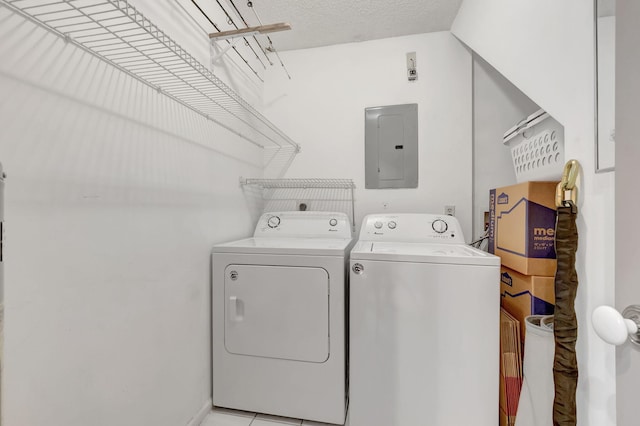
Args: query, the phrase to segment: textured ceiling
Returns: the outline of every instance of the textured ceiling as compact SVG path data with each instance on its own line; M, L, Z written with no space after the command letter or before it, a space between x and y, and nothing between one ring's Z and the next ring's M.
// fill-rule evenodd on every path
M270 34L275 48L280 51L306 48L431 32L449 30L458 10L462 0L252 0L253 6L263 24L289 22L293 30ZM233 0L235 4L250 25L258 25L254 14L247 6L247 0Z

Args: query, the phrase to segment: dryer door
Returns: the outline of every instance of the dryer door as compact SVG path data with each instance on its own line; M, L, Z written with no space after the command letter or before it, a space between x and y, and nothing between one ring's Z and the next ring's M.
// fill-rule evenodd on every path
M255 265L232 265L227 266L225 273L225 347L228 352L235 354L322 363L329 358L329 277L326 270L318 267L302 267Z

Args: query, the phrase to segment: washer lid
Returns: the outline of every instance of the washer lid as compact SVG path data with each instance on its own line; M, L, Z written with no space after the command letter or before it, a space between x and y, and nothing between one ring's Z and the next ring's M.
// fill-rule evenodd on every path
M351 252L351 260L372 260L385 261L429 263L500 266L500 258L486 252L461 244L445 244L398 242L381 242L361 241L356 244Z
M217 245L213 247L213 253L236 253L259 254L292 255L336 256L344 256L351 245L352 239L336 238L250 238Z

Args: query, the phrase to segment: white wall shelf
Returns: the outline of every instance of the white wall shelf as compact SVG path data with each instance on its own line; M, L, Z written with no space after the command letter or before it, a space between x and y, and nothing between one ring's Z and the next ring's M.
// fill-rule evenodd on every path
M318 178L280 179L240 178L241 185L256 189L261 193L264 212L275 211L292 211L301 210L300 205L304 204L309 211L328 211L343 212L351 218L353 228L355 229L354 196L355 184L351 179L322 179Z
M62 0L42 2L31 0L0 0L0 4L23 16L135 78L259 147L287 147L299 152L299 146L233 90L125 0Z

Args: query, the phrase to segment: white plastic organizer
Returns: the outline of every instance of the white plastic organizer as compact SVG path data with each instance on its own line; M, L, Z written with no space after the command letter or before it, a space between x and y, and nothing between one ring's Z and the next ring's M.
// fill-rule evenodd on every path
M517 182L553 180L560 180L564 163L564 127L543 110L538 110L518 123L504 134L503 141L511 150L511 154L516 175Z

